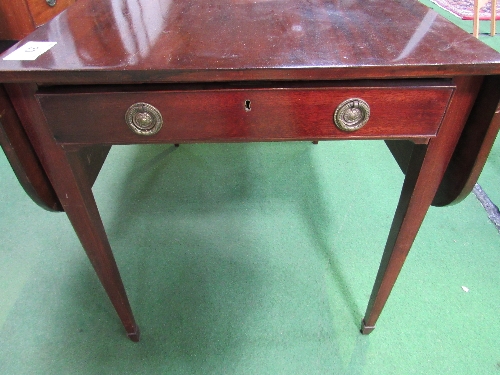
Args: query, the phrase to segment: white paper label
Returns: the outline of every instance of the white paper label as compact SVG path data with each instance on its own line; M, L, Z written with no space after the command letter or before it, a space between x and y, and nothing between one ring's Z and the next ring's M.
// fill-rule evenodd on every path
M34 60L42 54L47 51L58 43L56 42L38 42L30 41L25 44L14 51L2 59L5 60Z

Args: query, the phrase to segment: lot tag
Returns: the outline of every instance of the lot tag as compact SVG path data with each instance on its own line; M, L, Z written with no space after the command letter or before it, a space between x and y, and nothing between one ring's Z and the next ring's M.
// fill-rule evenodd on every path
M58 43L56 42L38 42L30 41L20 47L2 59L5 60L18 60L16 61L25 60L34 60L42 54L47 51Z

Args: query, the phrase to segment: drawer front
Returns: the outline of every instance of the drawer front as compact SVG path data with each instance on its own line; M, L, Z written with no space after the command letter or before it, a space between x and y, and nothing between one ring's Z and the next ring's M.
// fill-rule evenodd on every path
M233 141L316 140L362 138L366 139L409 138L426 138L435 136L454 88L449 86L419 86L400 87L347 87L222 89L204 90L176 90L124 92L114 91L88 92L59 92L53 89L38 93L37 97L57 141L61 143L108 143L115 144L169 142L175 143ZM157 133L150 135L136 134L126 120L131 117L129 108L136 103L146 103L158 110L163 124ZM370 108L363 114L370 117L359 130L344 130L335 124L334 115L340 111L348 120L362 110L362 101ZM347 111L339 109L339 105L351 99L355 100ZM139 112L139 121L145 120Z

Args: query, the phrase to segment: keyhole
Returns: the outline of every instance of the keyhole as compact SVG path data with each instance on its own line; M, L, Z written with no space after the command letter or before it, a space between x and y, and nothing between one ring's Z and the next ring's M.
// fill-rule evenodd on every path
M245 100L245 105L244 103L245 109L246 111L250 111L251 109L251 101L249 100Z

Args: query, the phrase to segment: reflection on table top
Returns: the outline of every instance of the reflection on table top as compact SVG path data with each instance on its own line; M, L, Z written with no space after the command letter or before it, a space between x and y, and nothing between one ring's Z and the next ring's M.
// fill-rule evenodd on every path
M188 81L345 79L369 78L439 76L489 73L500 73L500 55L416 1L358 0L202 0L175 1L171 0L88 0L79 2L28 37L25 41L56 41L57 45L34 61L0 61L0 81L26 81L79 83L82 74L87 73L97 82L174 82Z

